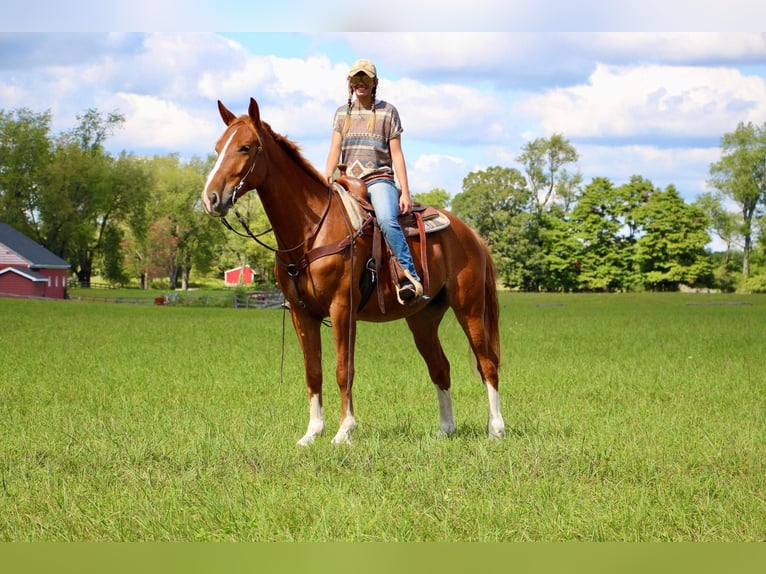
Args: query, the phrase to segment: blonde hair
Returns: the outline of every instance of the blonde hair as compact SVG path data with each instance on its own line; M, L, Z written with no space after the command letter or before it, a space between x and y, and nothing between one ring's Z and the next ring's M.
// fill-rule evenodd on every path
M375 127L376 119L375 105L377 88L378 84L377 78L374 78L372 88L372 103L370 116L366 128L368 132L372 133ZM342 130L342 136L345 136L350 128L351 118L353 87L352 87L349 78L349 91L345 118Z

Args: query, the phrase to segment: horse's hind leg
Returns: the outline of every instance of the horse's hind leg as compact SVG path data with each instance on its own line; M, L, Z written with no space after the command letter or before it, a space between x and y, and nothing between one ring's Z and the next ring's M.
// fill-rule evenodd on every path
M490 342L490 338L484 318L483 308L480 298L471 299L471 304L463 308L453 308L457 318L468 338L472 350L477 360L477 367L487 390L489 414L488 431L491 436L501 438L505 436L505 424L501 413L499 393L499 377L498 373L499 357Z
M447 308L443 300L435 300L420 312L407 318L408 325L413 335L416 346L426 363L430 377L436 389L440 415L440 431L446 435L451 435L456 430L450 389L451 383L449 362L444 352L438 337L438 327Z
M473 281L463 283L462 287L454 290L455 296L451 298L450 304L467 337L476 360L476 366L487 389L487 399L489 407L489 421L487 426L490 436L501 438L505 436L505 422L500 411L500 402L498 369L500 364L500 340L499 319L500 311L497 298L494 270L490 260L488 260L482 277L478 281L475 275Z

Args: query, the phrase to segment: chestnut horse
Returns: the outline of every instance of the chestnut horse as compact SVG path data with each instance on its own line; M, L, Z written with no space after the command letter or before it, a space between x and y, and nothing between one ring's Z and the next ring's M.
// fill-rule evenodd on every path
M287 301L303 355L309 402L309 428L297 444L310 444L325 431L322 396L321 325L328 316L331 320L335 350L335 371L341 399L341 421L332 443L348 443L356 425L352 399L356 320L380 322L405 318L417 348L425 361L438 398L441 432L448 435L456 431L450 389L450 366L437 335L438 327L447 309L451 307L467 337L488 394L490 436L501 437L506 433L498 394L499 338L499 312L493 263L485 243L470 227L448 212L449 226L426 237L430 292L413 307L398 303L388 269L382 269L377 279L384 291L383 311L374 300L357 309L361 298L360 281L372 249L372 237L352 230L338 192L300 153L298 147L261 120L257 102L251 98L247 115L237 117L219 101L218 108L226 127L216 145L217 160L208 177L201 199L208 214L223 218L242 193L256 188L277 242L275 273L278 284ZM422 269L420 238L408 239L417 268Z

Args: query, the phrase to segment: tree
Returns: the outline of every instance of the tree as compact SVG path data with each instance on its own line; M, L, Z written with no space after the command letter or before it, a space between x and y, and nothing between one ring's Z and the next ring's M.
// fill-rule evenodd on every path
M19 231L44 244L44 238L40 236L36 220L38 213L38 195L40 188L40 175L49 164L51 151L50 132L51 115L49 111L37 115L25 107L14 112L0 111L0 220L8 223Z
M680 283L709 286L712 279L712 266L704 248L710 240L707 230L708 219L699 207L686 204L680 196L674 186L670 185L663 191L655 190L644 205L636 209L636 219L641 225L643 232L636 245L636 259L645 278L646 283L654 289L667 290L676 290Z
M520 172L515 169L495 166L483 171L472 172L463 179L463 191L455 196L452 201L452 211L472 227L491 244L491 236L493 232L500 231L507 225L509 220L528 209L531 197Z
M119 269L114 265L120 254L107 251L121 248L121 226L142 211L149 188L149 178L141 161L123 152L117 160L104 152L102 141L123 119L117 114L109 114L106 118L90 109L84 116L78 116L82 124L58 138L49 166L42 175L39 196L40 229L48 248L70 262L80 282L87 284L94 273L96 264L103 264L108 259L110 272L119 276Z
M206 172L211 162L193 158L188 162L182 162L176 154L145 160L146 168L151 175L150 193L146 200L144 214L130 221L130 232L127 243L127 258L125 264L132 274L138 277L142 288L148 288L152 279L167 278L171 289L181 288L188 289L191 270L195 263L207 270L209 261L214 257L214 246L224 242L221 224L203 213L199 204Z
M720 192L713 193L705 192L697 197L693 204L704 212L710 222L710 230L722 240L726 247L724 262L728 263L732 257L733 246L737 244L741 245L742 238L740 233L743 228L741 214L731 212L724 208L724 195Z
M450 195L442 188L434 188L427 192L414 193L412 197L414 201L437 208L446 208L450 203Z
M722 158L710 166L711 178L709 184L740 205L742 220L741 234L744 240L742 273L746 280L750 272L750 257L755 231L755 224L761 213L760 209L766 204L766 124L759 127L749 122L745 124L740 122L734 132L725 134L721 140Z
M563 209L554 208L548 213L537 219L541 221L540 240L543 246L544 259L541 268L546 271L539 285L547 291L572 291L579 290L579 279L583 249L583 245L574 231L572 219L564 213Z
M541 269L532 262L542 262L542 255L537 238L536 222L530 220L529 213L532 197L519 170L495 166L483 171L471 172L463 181L463 191L452 199L452 211L472 227L486 240L492 251L498 271L498 276L505 286L516 288L525 288L531 284L536 284Z
M566 166L577 162L579 158L578 153L571 143L560 134L554 134L549 139L538 138L526 144L521 155L516 158L524 167L528 187L532 194L534 210L539 215L550 208L551 204L558 201L561 205L564 212L568 212L581 183L581 173L572 174L567 171Z
M607 178L595 178L583 191L572 214L572 225L575 236L582 245L578 280L580 287L587 290L608 291L621 288L624 283L626 262L630 257L621 252L620 232L623 226L621 219L621 202L618 188Z

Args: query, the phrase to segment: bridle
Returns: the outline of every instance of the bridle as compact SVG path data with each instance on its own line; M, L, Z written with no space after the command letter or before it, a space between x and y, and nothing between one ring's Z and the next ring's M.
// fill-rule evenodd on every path
M309 241L315 237L322 225L329 211L332 199L332 186L328 186L328 200L320 219L314 229L308 237L298 244L293 247L282 249L275 248L262 241L260 237L272 232L274 228L270 228L258 233L253 233L249 227L245 218L236 207L236 202L238 198L238 194L244 186L246 181L254 170L258 159L263 150L263 146L259 145L250 167L233 189L230 201L230 206L232 211L242 227L245 231L245 234L237 230L227 221L225 217L220 218L223 225L228 229L240 237L253 239L261 246L275 253L278 259L280 254L287 254L295 251L306 245Z
M236 208L237 194L243 187L247 178L251 175L257 162L258 158L262 152L263 146L259 145L252 163L247 171L242 177L239 182L234 188L230 200L231 208L238 220L247 233L242 233L233 228L223 215L220 219L223 225L228 229L241 237L254 239L258 243L269 250L273 250L272 247L262 242L259 237L271 232L272 228L266 230L257 234L253 234L241 213Z

